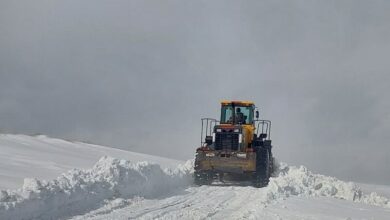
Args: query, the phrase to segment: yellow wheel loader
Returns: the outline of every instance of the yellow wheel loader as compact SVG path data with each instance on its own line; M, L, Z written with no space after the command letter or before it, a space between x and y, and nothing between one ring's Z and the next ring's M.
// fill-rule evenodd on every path
M206 185L211 184L215 179L224 182L224 179L237 180L249 180L256 187L262 187L267 185L271 174L273 170L274 159L272 155L272 148L270 136L271 130L271 121L267 120L259 120L259 112L254 103L249 101L221 101L221 115L220 120L209 118L202 118L201 141L201 146L196 151L194 179L195 184L200 185Z

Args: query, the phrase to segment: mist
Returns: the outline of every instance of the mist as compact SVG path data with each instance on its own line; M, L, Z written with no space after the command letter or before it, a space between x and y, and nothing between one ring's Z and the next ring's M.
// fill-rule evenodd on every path
M55 137L92 142L128 150L184 160L194 157L195 149L200 145L200 117L219 117L220 100L253 100L259 108L261 117L272 121L274 154L278 160L298 165L303 164L318 172L348 180L389 185L390 133L390 64L390 2L386 1L134 1L43 1L21 1L1 0L0 5L0 133L46 134Z

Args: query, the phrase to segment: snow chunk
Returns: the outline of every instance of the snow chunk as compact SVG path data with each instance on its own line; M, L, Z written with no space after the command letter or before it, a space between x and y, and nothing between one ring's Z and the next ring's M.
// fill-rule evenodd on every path
M3 190L1 190L0 193L0 202L6 202L8 199L9 198L8 195L7 191Z

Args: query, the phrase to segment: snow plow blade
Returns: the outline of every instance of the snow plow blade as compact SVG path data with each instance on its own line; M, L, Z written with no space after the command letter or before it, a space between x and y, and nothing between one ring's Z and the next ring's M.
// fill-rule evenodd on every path
M252 172L256 171L256 156L253 152L243 153L234 153L218 152L213 151L209 152L197 152L197 161L195 166L197 170L207 171L212 172L219 173L217 172L239 173Z

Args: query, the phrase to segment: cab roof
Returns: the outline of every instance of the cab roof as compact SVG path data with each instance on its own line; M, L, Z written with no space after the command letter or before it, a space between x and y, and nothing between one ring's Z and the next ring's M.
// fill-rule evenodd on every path
M254 105L254 102L250 101L245 101L229 100L224 100L220 102L222 103L220 104L225 105L229 105L233 104L237 105L248 106Z

